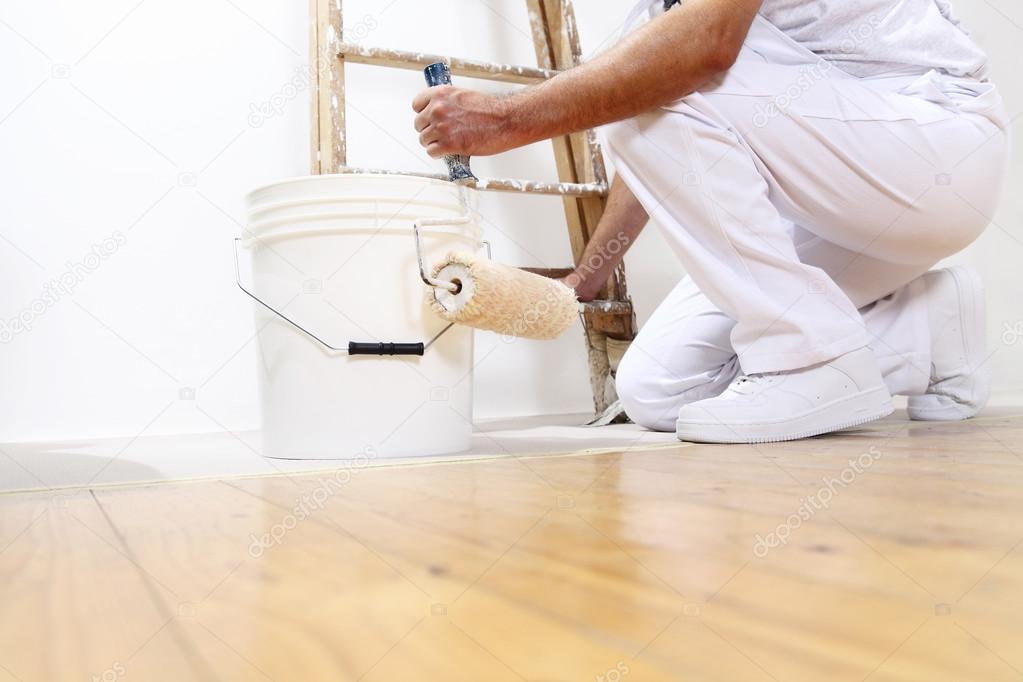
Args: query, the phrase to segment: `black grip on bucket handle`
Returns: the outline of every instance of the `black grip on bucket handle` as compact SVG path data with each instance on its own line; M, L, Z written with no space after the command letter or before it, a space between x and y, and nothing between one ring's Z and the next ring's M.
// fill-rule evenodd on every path
M348 355L400 356L423 356L425 353L425 343L382 343L350 342L348 346Z

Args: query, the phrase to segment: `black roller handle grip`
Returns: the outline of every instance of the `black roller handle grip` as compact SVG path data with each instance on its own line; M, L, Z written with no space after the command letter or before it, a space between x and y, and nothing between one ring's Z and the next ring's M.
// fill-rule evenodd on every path
M681 0L664 0L664 10L667 11L676 5L680 4Z
M444 159L448 167L450 181L460 185L476 181L478 179L471 170L469 156L447 155ZM429 87L434 87L452 84L450 70L447 64L440 62L429 65L424 71L426 81Z
M350 342L348 348L348 355L397 356L423 356L425 353L425 344L421 342L419 343L389 343L385 342L379 343L355 342Z

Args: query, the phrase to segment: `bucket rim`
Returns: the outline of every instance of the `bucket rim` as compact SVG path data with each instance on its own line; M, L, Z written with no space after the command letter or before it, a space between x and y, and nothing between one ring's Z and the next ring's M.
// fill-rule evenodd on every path
M302 207L313 207L322 205L326 203L367 203L412 205L440 209L458 209L461 213L462 206L455 202L446 202L417 199L413 201L399 197L372 196L370 197L323 197L292 199L269 203L254 205L248 208L246 216L249 222L265 220L267 215L280 211L286 211Z
M313 226L351 218L353 214L307 214L293 217L271 218L248 222L243 229L243 240L272 241L315 234L343 236L361 232L368 232L372 234L393 233L408 233L412 228L401 226L363 227ZM433 226L421 229L424 234L439 236L443 235L467 240L473 243L480 243L483 233L476 223L470 223L464 226ZM401 216L405 220L413 220L415 216ZM364 217L373 217L367 213ZM281 226L293 226L289 228Z
M454 190L462 186L452 182L420 175L397 173L334 173L331 174L293 176L260 185L252 189L244 196L249 203L255 194L271 188L293 185L316 180L346 178L369 178L390 181L406 181L413 179L427 184Z

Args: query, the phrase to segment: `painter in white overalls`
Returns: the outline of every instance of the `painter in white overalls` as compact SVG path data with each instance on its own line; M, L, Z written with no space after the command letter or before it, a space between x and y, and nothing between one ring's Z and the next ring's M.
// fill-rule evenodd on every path
M662 109L606 127L606 150L617 170L673 248L688 273L646 323L621 364L617 380L620 397L631 419L652 429L673 430L684 406L718 396L732 384L733 404L742 405L744 394L762 392L761 383L869 346L891 394L909 395L915 417L944 419L970 417L987 398L988 384L984 366L982 343L983 324L979 285L965 270L921 275L974 240L992 219L1005 173L1007 153L1006 116L995 88L987 79L987 59L962 30L945 0L765 0L736 63L714 83ZM816 398L776 391L768 397L792 400L796 412ZM721 401L721 412L690 415L695 423L734 416ZM664 12L659 1L642 3L635 14ZM944 335L954 337L950 348L940 348ZM949 356L935 359L931 349Z
M960 26L946 0L684 0L680 3L648 0L636 7L620 42L586 63L504 98L457 88L432 88L413 100L420 142L430 154L492 154L580 129L603 125L607 152L617 170L605 211L568 283L583 300L594 296L647 221L659 227L688 274L653 314L621 362L616 381L624 410L639 425L676 432L682 440L745 443L795 439L848 428L892 413L892 395L908 395L911 418L941 420L970 418L984 405L989 393L982 287L976 273L964 267L928 271L976 239L994 215L1006 170L1008 123L983 53Z

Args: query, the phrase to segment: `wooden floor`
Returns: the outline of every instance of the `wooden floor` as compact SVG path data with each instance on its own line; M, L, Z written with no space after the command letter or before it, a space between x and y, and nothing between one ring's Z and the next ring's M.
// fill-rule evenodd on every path
M891 420L837 436L769 446L692 446L617 454L519 459L403 468L350 468L337 473L0 496L0 680L299 680L449 681L662 680L1022 680L1023 665L1023 419L1005 412L966 423L938 425Z

